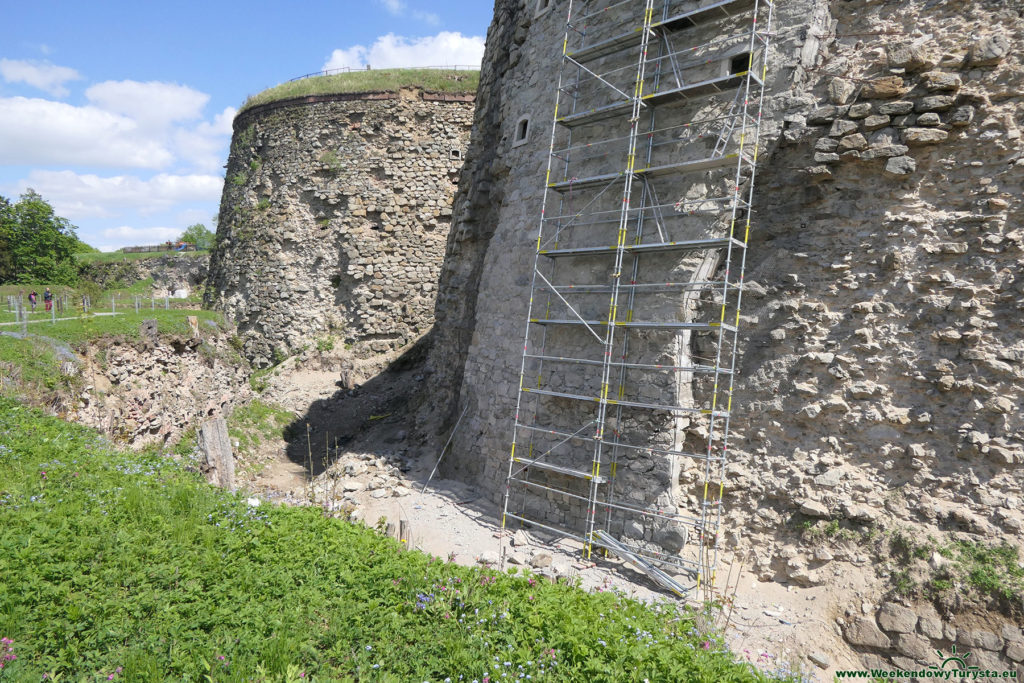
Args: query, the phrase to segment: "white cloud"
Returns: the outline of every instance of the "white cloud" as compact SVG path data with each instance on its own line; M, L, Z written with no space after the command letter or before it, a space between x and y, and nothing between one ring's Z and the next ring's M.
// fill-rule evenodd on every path
M69 81L81 79L81 75L74 69L67 67L59 66L46 62L0 59L0 75L7 83L25 83L57 97L63 97L69 95L69 90L63 85Z
M0 98L0 164L19 165L36 165L55 164L70 165L123 166L155 169L168 165L174 156L162 141L142 133L135 121L127 117L92 107L77 107L58 102L35 98Z
M182 175L158 174L147 180L134 176L120 176L102 177L92 174L77 174L71 171L51 171L33 170L27 178L18 183L19 193L31 186L53 204L57 213L74 221L83 218L103 218L121 215L127 210L135 210L144 215L167 210L186 202L216 202L220 198L224 178L212 175Z
M180 158L191 163L196 170L207 172L214 172L221 168L225 160L225 145L232 132L232 123L237 110L233 107L229 107L213 118L212 122L202 122L192 129L177 129L173 136L174 148Z
M383 6L388 12L394 16L410 16L415 19L424 22L433 26L437 26L441 23L438 15L433 13L416 10L410 10L404 0L377 0L379 4Z
M157 227L139 228L128 226L121 226L101 230L102 237L117 246L126 245L136 245L140 246L158 244L170 240L175 240L182 234L183 229L179 228ZM103 247L109 246L105 243Z
M107 81L89 87L85 93L87 99L95 106L106 111L127 116L147 128L162 128L175 122L199 119L210 96L183 85L160 82L141 82L126 80L122 81Z
M420 66L476 66L482 62L485 41L482 36L464 36L460 33L443 31L436 35L419 38L408 38L391 34L381 36L369 47L357 45L344 49L335 49L322 69L327 70L347 67L354 68L364 68L368 64L375 68L413 67Z

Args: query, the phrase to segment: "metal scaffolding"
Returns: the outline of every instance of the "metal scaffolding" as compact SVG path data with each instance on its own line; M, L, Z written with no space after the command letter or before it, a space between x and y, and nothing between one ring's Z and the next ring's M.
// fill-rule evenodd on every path
M504 531L512 521L578 540L587 559L597 548L632 563L679 596L715 579L743 284L773 6L769 0L719 0L710 4L686 0L569 0L544 190L502 521Z

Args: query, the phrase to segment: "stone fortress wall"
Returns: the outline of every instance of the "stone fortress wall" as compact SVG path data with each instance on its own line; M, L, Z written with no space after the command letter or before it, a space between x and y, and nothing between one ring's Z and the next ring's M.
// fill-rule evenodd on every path
M1001 2L911 2L796 0L777 5L754 218L742 328L743 342L726 486L727 546L752 549L760 576L810 586L828 583L852 565L883 580L903 569L895 558L876 560L854 542L813 550L801 529L823 519L853 533L904 527L947 543L997 539L1020 545L1024 480L1024 330L1019 323L1024 305L1024 187L1022 10ZM504 492L554 93L567 2L542 12L533 0L497 0L478 93L474 132L456 201L437 303L430 404L420 417L421 431L438 447L464 411L443 473L472 482L499 503ZM954 644L977 649L972 665L1021 668L1024 636L1007 614L1021 614L1019 605L959 627L911 595L900 604L834 606L839 618L832 626L873 665L885 661L910 668ZM684 496L696 496L700 477L683 470L678 484ZM524 117L530 119L526 143L515 142Z
M322 96L273 103L245 110L237 117L218 222L217 247L212 257L204 304L224 311L237 325L246 357L261 367L332 337L358 354L376 354L403 347L431 328L439 271L451 218L451 206L468 141L473 109L472 96L433 94L410 89L399 92Z

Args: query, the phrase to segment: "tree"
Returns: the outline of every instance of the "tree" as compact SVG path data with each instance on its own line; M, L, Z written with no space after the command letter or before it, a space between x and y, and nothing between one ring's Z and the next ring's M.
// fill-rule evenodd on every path
M179 241L195 244L197 249L203 250L207 250L213 247L215 236L203 223L197 223L188 227L180 236Z
M33 190L29 188L15 204L0 196L0 282L46 282L56 284L74 284L78 278L74 255L82 244L75 233L76 229L67 219L57 216L49 203Z

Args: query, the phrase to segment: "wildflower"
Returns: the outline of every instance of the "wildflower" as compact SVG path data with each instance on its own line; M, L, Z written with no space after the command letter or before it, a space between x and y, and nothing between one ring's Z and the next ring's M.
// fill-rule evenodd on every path
M702 644L702 648L705 650L709 650L711 647L711 643L709 640L705 640Z

